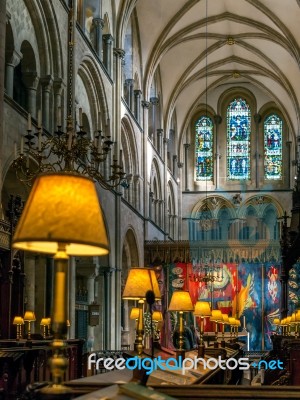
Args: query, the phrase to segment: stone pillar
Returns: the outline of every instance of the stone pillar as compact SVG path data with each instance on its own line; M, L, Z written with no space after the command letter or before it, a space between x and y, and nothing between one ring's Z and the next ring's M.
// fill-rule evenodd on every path
M2 176L2 171L3 149L5 148L3 145L3 133L4 125L3 127L4 113L4 80L5 72L4 74L5 58L5 47L6 25L6 0L2 0L0 3L0 146L1 150L0 165L0 176Z
M155 131L156 133L157 114L157 107L159 103L159 98L155 97L151 97L150 100L151 105L152 103L152 113L151 117L152 121L152 132L149 132L149 136L152 141L153 141L154 145L156 145L155 140L156 139L154 135Z
M214 119L215 127L215 151L216 149L215 156L215 167L214 171L215 185L215 189L218 189L219 187L220 167L219 161L221 156L220 157L219 144L219 127L222 121L222 119L220 115L215 115L213 119Z
M35 290L36 270L35 272L36 265L35 256L34 256L30 253L25 253L24 271L26 275L26 284L25 291L27 298L26 306L26 310L35 312ZM31 327L31 332L34 333L34 325L32 322ZM27 326L25 328L27 331Z
M111 75L112 61L112 47L113 39L112 35L108 34L104 34L106 35L103 35L103 63L109 75Z
M150 191L149 194L149 219L152 220L153 220L153 208L154 196L154 192Z
M36 100L37 88L39 80L36 72L25 72L23 75L23 80L27 88L28 94L28 112L31 113L31 114L33 118L37 118L36 107L37 100L36 102Z
M148 118L150 103L147 101L142 101L143 113L143 134L144 132L143 139L143 166L144 188L144 205L143 203L144 211L143 209L145 219L149 218L149 207L150 209L149 202L149 197L150 181L147 179L150 179L150 171L148 171L147 160L148 130Z
M165 137L163 139L163 152L162 156L164 160L164 175L163 198L164 200L162 206L162 226L165 232L165 240L169 239L168 238L168 185L167 183L168 179L168 169L167 160L168 148L169 138ZM158 137L159 141L161 141L163 137ZM163 134L163 130L161 130L162 132Z
M126 78L125 83L127 89L126 98L127 104L130 110L133 112L134 104L133 88L134 84L134 80L132 79L127 79Z
M184 144L185 156L185 191L189 191L190 189L189 190L188 173L188 150L190 146L189 142Z
M161 129L157 129L157 150L160 156L162 156L162 143L163 129L159 128Z
M173 155L173 162L172 169L173 175L176 179L177 175L177 159L178 159L177 155Z
M114 132L114 136L112 140L115 142L114 149L114 159L119 161L120 152L121 134L121 100L120 102L122 91L122 63L124 59L125 54L124 50L115 47L114 52L114 83L115 81L114 90L114 109L113 128L112 132Z
M104 20L99 17L95 18L93 18L92 25L93 38L93 42L94 48L100 60L102 59L102 30L104 26Z
M50 95L52 87L53 81L52 77L49 75L41 79L42 89L42 116L43 126L49 131L51 127L50 126Z
M93 274L87 278L87 290L88 296L87 300L88 304L92 304L94 302L95 298L95 274ZM93 348L94 338L94 326L92 326L88 325L87 333L88 343L90 344L90 348L87 350L90 351L90 352L94 350Z
M66 121L65 121L63 109L62 104L62 79L60 78L56 78L58 79L55 79L53 84L54 96L54 112L55 118L54 123L55 131L57 127L59 122L58 119L58 111L59 107L61 108L61 112L60 117L63 131L66 126Z
M292 143L291 141L287 141L286 143L287 149L287 167L288 165L287 172L287 176L288 180L287 184L288 188L291 188L291 166L292 168L291 159L291 147Z
M134 115L138 123L140 124L141 116L141 96L142 92L139 90L134 90Z
M69 263L68 274L68 285L69 297L68 295L69 303L68 318L70 322L70 326L68 329L68 336L70 339L75 338L75 330L76 314L75 310L76 296L76 261L75 257L70 257Z
M116 192L115 199L115 266L116 264L115 273L115 286L111 289L114 290L115 312L115 320L114 327L115 339L114 343L116 349L120 349L121 345L121 305L122 301L121 292L121 269L122 263L121 232L121 195Z
M6 64L5 83L5 87L7 95L13 98L13 93L14 75L14 71L15 67L19 64L23 56L22 54L17 52L18 51L13 50L11 55L7 61Z
M259 188L259 182L260 178L259 173L259 161L260 157L259 150L259 124L261 121L261 117L259 114L255 114L254 116L255 126L256 140L255 159L255 182L256 188Z
M103 337L104 348L109 349L111 348L111 338L112 334L111 329L111 322L110 318L111 312L111 277L112 271L108 268L104 268L103 270L104 282L104 319L103 323L104 329L104 339ZM119 307L121 307L121 304L119 304Z

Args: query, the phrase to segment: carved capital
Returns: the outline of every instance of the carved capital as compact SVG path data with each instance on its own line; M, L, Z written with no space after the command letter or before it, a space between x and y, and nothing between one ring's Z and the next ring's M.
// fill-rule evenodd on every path
M8 56L7 57L7 63L8 65L12 65L15 68L20 62L23 57L23 54L16 51L17 50L12 50Z
M149 109L150 105L150 102L149 102L145 100L144 99L141 103L143 108Z
M157 97L152 97L151 96L150 101L153 106L157 106L159 103L159 98Z
M48 75L40 79L41 84L42 84L44 92L45 91L50 91L52 87L53 83L53 77L50 75Z
M92 25L96 27L100 27L100 29L103 29L104 25L104 20L99 17L95 18L93 18L92 23Z
M62 92L63 82L61 78L55 78L53 82L53 87L55 94L60 95L61 95Z
M142 92L141 90L137 89L138 90L134 90L134 95L137 99L138 98L141 96Z
M158 136L162 136L163 134L163 130L164 129L161 128L157 129L157 134Z
M259 124L260 123L262 118L261 119L261 115L257 113L257 114L254 115L254 120L256 124Z
M178 162L177 166L179 167L177 168L183 168L184 164L183 162Z
M104 34L103 33L102 38L105 43L105 44L109 45L107 44L112 44L113 42L113 36L110 34Z
M119 48L114 48L113 51L114 55L122 60L124 60L125 56L125 51L123 49Z
M190 143L186 143L184 145L186 151L190 146Z

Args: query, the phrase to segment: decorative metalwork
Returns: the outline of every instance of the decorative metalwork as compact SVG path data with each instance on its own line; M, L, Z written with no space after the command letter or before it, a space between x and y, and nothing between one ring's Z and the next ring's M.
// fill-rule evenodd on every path
M193 272L190 277L190 280L196 282L202 282L206 284L213 284L214 282L219 283L223 281L224 277L224 271L220 260L213 260L206 258L205 260L193 261Z

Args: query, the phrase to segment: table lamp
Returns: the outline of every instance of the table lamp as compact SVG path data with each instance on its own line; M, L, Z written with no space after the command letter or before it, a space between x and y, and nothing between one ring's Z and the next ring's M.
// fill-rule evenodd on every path
M233 338L234 329L235 323L235 318L233 317L229 317L229 321L228 322L230 326L230 342L232 342Z
M177 359L181 356L183 360L185 356L185 352L183 348L184 340L183 312L190 312L194 311L194 307L189 293L188 291L183 291L179 290L173 292L169 306L168 311L175 311L179 312L179 343L178 341L179 348L177 351Z
M143 345L144 327L144 302L146 298L146 294L150 292L153 293L153 299L158 301L161 297L159 287L155 273L154 269L146 268L133 268L129 270L122 298L126 300L138 300L139 308L139 313L137 325L136 349L138 356L142 355L144 347Z
M46 395L62 395L70 393L70 389L64 386L62 382L68 363L63 354L64 342L64 336L67 331L67 300L68 284L67 279L68 275L67 271L69 256L99 256L107 254L109 249L105 226L94 182L89 178L70 172L40 174L35 181L18 223L13 239L13 247L20 250L54 254L54 285L53 308L51 321L54 338L52 343L53 355L49 363L52 375L52 384L41 391Z
M12 324L17 326L16 336L17 341L18 340L22 338L22 325L24 325L24 319L20 316L15 316Z
M23 318L25 322L28 322L28 326L27 335L28 340L32 339L31 338L31 322L37 321L35 315L33 311L26 311Z
M40 324L41 328L42 326L43 334L43 335L44 340L47 336L48 319L49 318L42 318Z
M276 327L275 335L276 334L278 334L280 323L280 319L278 318L274 318L273 323ZM295 334L297 334L297 323L295 326Z
M204 340L204 318L206 317L210 317L211 315L211 310L209 302L203 301L197 301L195 305L194 315L197 317L200 317L200 343L198 347L198 357L199 357L203 358L204 356L205 351Z
M212 310L212 314L210 318L210 322L211 321L215 323L215 337L214 348L218 348L218 322L219 324L222 320L222 314L221 310Z
M299 333L300 329L299 331L300 317L300 310L297 310L295 313L295 320L296 326L295 331L296 329L296 337L299 338Z

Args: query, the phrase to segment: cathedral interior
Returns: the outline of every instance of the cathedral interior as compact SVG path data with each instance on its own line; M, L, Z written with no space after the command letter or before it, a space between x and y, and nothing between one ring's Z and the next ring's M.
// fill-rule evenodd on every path
M47 374L50 338L54 336L53 347L62 337L68 344L68 374L64 381L85 377L90 374L83 360L91 352L137 352L154 347L151 310L159 312L163 319L155 327L160 351L183 351L182 344L175 343L176 330L181 334L182 314L185 326L193 327L200 338L200 349L204 336L213 336L218 323L230 342L240 342L240 351L250 357L283 357L286 363L283 376L267 374L259 385L300 386L296 372L299 353L300 295L300 166L300 145L300 0L69 0L0 0L0 152L1 208L0 225L0 399L21 399L26 385L53 379ZM38 175L54 174L87 176L93 180L101 219L94 218L92 200L79 188L72 197L57 202L49 179L42 211L32 198ZM67 242L56 254L30 245L28 237L54 235L50 227L53 216L64 219L69 208L73 210L73 220L80 222L71 235L66 233L73 222L65 222L57 243ZM154 271L160 294L152 301L143 296L125 295L131 272L138 269ZM190 384L188 396L181 380L179 392L164 391L173 398L205 398L205 384L236 383L232 377L227 380L216 375L203 382L203 397L198 397ZM195 313L197 302L209 303L210 308L235 319L237 328L225 322ZM103 235L101 251L63 252L72 240L92 246L97 231ZM18 247L19 223L30 204L32 215L25 230L27 247ZM194 308L172 308L171 299L176 292L188 292ZM30 361L26 349L36 346L40 349ZM259 393L262 398L272 398L269 391ZM254 375L244 378L250 388ZM278 398L287 398L287 392L278 391ZM138 317L131 317L138 307Z

